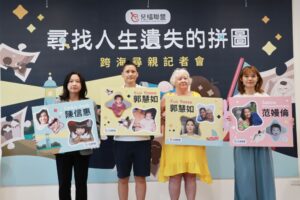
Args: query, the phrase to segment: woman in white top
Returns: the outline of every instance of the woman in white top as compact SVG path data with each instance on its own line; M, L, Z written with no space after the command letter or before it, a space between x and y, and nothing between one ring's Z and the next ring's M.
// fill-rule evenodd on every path
M235 170L234 168L235 182L235 200L275 200L276 198L274 175L272 155L272 150L267 147L234 147L234 162ZM247 97L268 96L262 89L263 80L258 70L254 66L244 67L240 74L238 82L238 89L239 93L234 97Z

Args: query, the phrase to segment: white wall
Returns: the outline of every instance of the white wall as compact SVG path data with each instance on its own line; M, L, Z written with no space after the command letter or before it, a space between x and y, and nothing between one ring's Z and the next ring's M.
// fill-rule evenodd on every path
M300 15L299 11L300 7L300 1L294 0L292 0L293 9L292 7L293 15L293 37L294 57L294 67L295 81L295 85L299 86L300 84L300 34ZM295 88L296 113L297 118L298 116L297 125L297 133L298 153L298 159L300 154L300 136L299 132L300 130L300 120L299 122L300 114L300 90ZM300 175L300 159L299 159L298 160L298 169Z
M49 200L54 200L58 199L57 194L58 190L58 186L38 186L30 187L4 187L0 188L0 200L34 200L38 199ZM197 199L214 200L233 200L233 180L217 180L211 185L206 185L198 182ZM294 51L295 75L296 73L295 80L296 85L300 85L300 19L300 12L295 12L300 10L300 0L293 0L293 24L294 46ZM300 181L299 177L291 179L276 179L277 200L294 200L299 199L300 193ZM88 192L89 200L113 200L118 199L117 192L117 184L88 184ZM166 183L149 182L147 185L148 187L146 200L165 200L169 199L168 192L168 184ZM296 90L296 99L297 105L296 110L298 118L300 117L300 90ZM134 184L130 184L130 188L129 199L135 199L134 190ZM298 133L298 156L300 154L300 137ZM185 199L183 187L182 189L181 200ZM299 133L300 128L300 122L298 119L297 129ZM299 165L300 167L300 159L298 159ZM74 186L72 190L74 194Z

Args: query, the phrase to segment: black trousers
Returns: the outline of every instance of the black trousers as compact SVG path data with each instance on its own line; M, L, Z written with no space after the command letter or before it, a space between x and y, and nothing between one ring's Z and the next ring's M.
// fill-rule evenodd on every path
M79 151L74 151L76 152L70 152L62 154L56 154L56 161L58 177L59 185L59 200L71 200L71 186L72 176L73 166L74 168L74 172L76 191L76 200L87 200L87 181L88 175L89 155L80 155Z

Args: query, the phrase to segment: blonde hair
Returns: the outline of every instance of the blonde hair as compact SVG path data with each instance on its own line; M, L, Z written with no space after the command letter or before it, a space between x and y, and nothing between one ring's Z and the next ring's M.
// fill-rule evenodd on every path
M184 68L176 68L173 72L170 78L170 82L174 87L175 85L176 78L182 75L186 74L188 77L188 85L191 85L192 81L192 78L191 80L190 75L188 71Z

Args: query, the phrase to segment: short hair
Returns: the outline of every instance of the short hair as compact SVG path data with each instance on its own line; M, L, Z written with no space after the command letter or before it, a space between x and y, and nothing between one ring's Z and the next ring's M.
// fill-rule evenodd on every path
M86 134L87 133L91 133L92 127L92 120L88 119L80 122L73 121L69 121L68 124L69 129L71 132L75 132L77 128L81 128L85 129Z
M199 110L199 111L203 110L206 111L206 108L205 107L201 107Z
M188 83L190 86L192 82L192 78L191 80L190 75L188 71L184 68L176 68L173 72L170 78L170 82L174 87L175 85L176 77L180 76L180 75L184 74L188 75Z
M146 116L149 112L154 119L154 113L150 110L146 110L144 114Z
M138 70L138 69L137 65L132 62L133 61L127 60L126 61L123 66L122 69L122 73L127 65L131 65L135 67L137 72Z
M272 124L270 128L271 130L271 134L273 129L274 128L278 128L281 132L281 126L279 124L275 123L276 124Z
M48 127L50 127L56 122L58 122L58 120L59 119L55 118L49 123Z
M150 113L152 114L152 111L151 110L147 110L146 109L145 114Z
M248 67L244 67L239 75L238 82L238 92L239 90L240 94L244 94L245 92L245 87L243 83L242 78L245 74L249 74L252 73L256 74L258 78L257 82L255 86L255 91L261 93L263 93L264 92L262 88L263 80L259 72L255 66L246 66Z
M121 98L121 100L123 100L123 96L119 94L118 94L114 96L114 100L118 99L116 98Z
M208 108L207 110L206 108L206 112L209 113L213 113L213 111L212 110Z
M40 117L42 113L44 113L48 116L47 117L49 121L49 115L47 110L46 109L42 109L41 111L36 114L36 117L39 124L41 123L39 120Z

